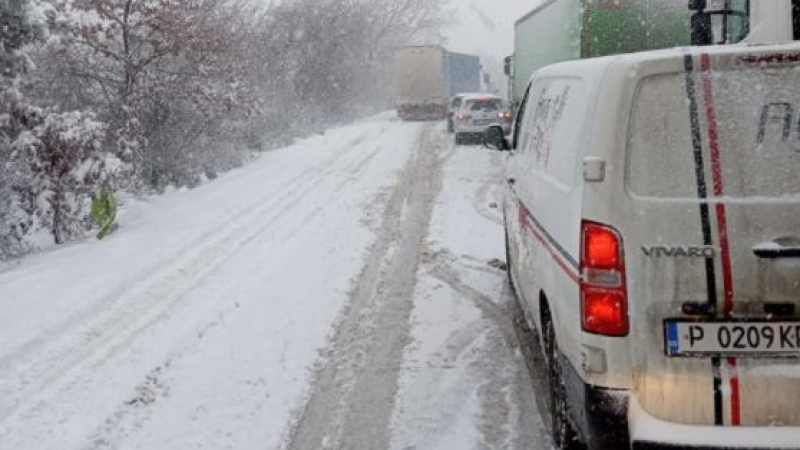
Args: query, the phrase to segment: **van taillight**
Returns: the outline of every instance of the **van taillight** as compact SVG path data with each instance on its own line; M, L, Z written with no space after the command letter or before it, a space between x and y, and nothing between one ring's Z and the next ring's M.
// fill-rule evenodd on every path
M622 239L617 231L610 227L585 220L582 224L581 276L581 301L583 330L589 333L618 337L627 336L629 332L625 271Z

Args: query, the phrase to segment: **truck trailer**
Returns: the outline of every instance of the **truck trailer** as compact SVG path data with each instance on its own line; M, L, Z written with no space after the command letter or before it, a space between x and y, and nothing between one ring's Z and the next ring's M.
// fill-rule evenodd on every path
M446 118L449 99L458 93L469 92L479 92L481 88L481 64L478 56L450 52L439 46L415 46L400 48L396 54L396 105L399 117L404 120L440 120Z
M744 41L758 43L794 40L800 0L690 0L687 8L687 0L548 0L518 20L515 25L514 55L507 58L505 66L509 81L509 97L515 106L520 103L530 77L539 68L563 61L691 45L730 44Z

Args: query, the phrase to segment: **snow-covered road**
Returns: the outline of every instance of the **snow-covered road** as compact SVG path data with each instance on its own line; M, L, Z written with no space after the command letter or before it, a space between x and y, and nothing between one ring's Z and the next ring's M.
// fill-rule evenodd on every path
M502 155L476 147L454 147L440 124L401 123L389 112L264 155L257 162L192 191L177 191L148 202L129 202L121 218L122 228L106 242L86 241L31 257L0 271L0 449L309 449L550 448L510 317L513 302L502 270L503 242L498 196Z

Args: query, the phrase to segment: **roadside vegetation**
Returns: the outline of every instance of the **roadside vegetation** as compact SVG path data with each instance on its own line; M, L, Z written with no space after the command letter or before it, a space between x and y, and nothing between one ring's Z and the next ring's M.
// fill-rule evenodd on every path
M108 225L92 219L92 198L123 192L138 196L158 194L168 187L193 187L247 161L259 152L280 146L294 138L390 107L394 48L416 42L435 40L445 15L438 3L424 0L286 0L276 6L241 0L7 0L0 4L0 260L13 259L37 249L74 240Z

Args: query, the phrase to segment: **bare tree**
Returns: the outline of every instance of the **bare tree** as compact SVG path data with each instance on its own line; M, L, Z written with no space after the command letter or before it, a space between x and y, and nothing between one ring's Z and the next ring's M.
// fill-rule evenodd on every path
M274 8L264 17L261 29L268 30L267 45L264 55L272 70L270 80L281 79L281 89L292 91L298 104L303 106L303 118L311 122L324 124L339 120L346 120L387 107L390 103L394 52L397 47L417 41L422 42L437 31L444 21L443 10L439 3L419 0L292 0Z

